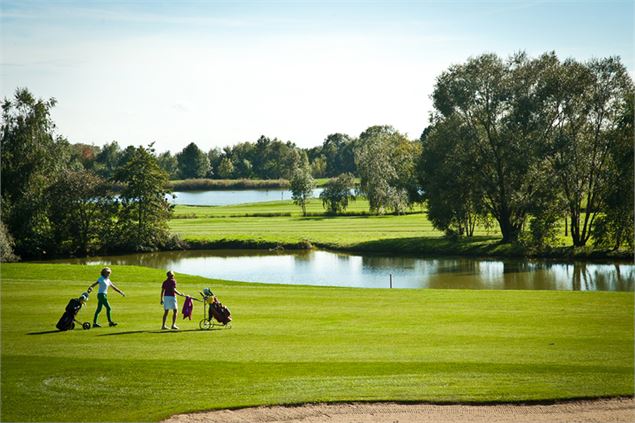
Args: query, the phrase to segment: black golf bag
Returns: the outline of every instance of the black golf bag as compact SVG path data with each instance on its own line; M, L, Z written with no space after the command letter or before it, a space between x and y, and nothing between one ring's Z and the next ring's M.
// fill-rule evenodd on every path
M230 310L219 302L215 302L209 305L209 320L211 321L212 317L222 324L228 324L232 319Z
M69 302L64 313L61 317L56 326L60 331L72 330L75 325L74 321L77 314L81 308L82 304L79 299L73 297Z

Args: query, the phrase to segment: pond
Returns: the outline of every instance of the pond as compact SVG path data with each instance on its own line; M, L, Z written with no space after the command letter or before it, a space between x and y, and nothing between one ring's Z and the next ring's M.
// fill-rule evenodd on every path
M627 263L560 263L543 260L452 258L426 258L380 255L359 255L315 250L295 252L275 252L255 250L201 250L135 254L131 255L59 260L54 262L114 265L138 265L174 271L178 273L184 273L219 279L280 284L293 284L374 288L389 288L391 279L393 288L431 288L553 290L634 291L635 282L635 265Z
M232 205L238 204L264 202L282 200L291 200L291 191L281 189L257 190L253 189L251 190L220 190L200 191L174 192L175 198L169 197L169 201L178 205L195 205L202 206L207 205L211 206ZM318 197L324 188L315 188L313 191L313 197Z

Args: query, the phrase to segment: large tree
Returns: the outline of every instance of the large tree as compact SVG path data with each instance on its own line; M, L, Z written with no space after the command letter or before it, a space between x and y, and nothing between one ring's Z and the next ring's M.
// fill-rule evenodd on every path
M615 209L621 207L618 198L628 198L622 195L610 195L624 181L632 180L628 157L632 147L632 137L628 131L633 119L629 102L633 95L633 82L618 58L604 58L582 63L570 60L563 63L554 79L554 101L558 103L558 116L555 122L553 136L549 139L547 155L551 171L555 176L564 197L570 224L571 237L575 246L584 246L591 236L596 218L601 215L612 214ZM625 190L632 192L632 185Z
M549 101L549 92L542 77L559 63L554 54L546 54L533 61L523 54L517 54L505 61L493 54L487 54L468 60L466 64L454 65L438 77L433 94L436 118L441 122L450 119L455 119L470 132L467 145L476 171L472 176L482 192L483 204L488 213L497 220L503 237L503 243L517 240L533 204L537 198L544 198L552 187L545 179L544 162L540 147L551 132L555 105Z
M45 200L45 192L54 176L70 163L71 151L67 142L54 134L55 126L49 115L56 102L53 98L47 100L37 99L26 89L18 88L12 100L5 99L2 105L1 165L2 179L1 189L2 203L2 219L15 239L16 252L21 255L33 256L46 254L48 238L50 234L50 225L47 218L47 204Z
M618 119L617 126L609 135L612 140L610 144L609 158L610 164L607 177L608 187L604 193L602 201L604 212L597 218L593 232L594 244L618 250L625 242L633 252L635 231L634 225L635 219L634 202L635 204L634 181L634 151L633 147L635 110L634 105L634 96L631 92L624 101L624 108L621 119Z
M168 180L167 175L159 166L151 146L147 148L140 146L135 148L127 162L115 172L115 181L123 184L124 188L120 194L121 208L119 215L116 235L119 239L123 248L140 251L149 250L154 250L167 243L169 236L169 231L167 223L172 213L172 207L165 197L170 191L166 188Z

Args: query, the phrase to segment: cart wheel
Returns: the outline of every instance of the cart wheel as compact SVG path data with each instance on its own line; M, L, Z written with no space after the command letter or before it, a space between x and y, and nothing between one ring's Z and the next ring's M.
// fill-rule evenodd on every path
M201 329L208 330L212 328L213 327L213 323L209 320L205 319L202 319L199 323L200 330Z
M232 327L232 322L230 322L232 321L228 322L224 325L224 329L231 329Z

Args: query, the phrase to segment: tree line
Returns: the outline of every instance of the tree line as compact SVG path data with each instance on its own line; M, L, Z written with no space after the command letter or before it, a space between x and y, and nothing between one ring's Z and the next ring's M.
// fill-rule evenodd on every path
M276 138L270 138L263 135L254 142L244 142L222 148L214 148L206 152L192 141L180 151L174 154L168 151L156 155L159 165L172 180L177 179L291 179L296 169L301 167L310 169L314 178L335 177L343 173L356 173L353 151L354 139L344 134L332 134L327 137L322 145L304 150L291 141L284 142ZM122 149L115 140L101 147L80 143L71 145L71 153L86 169L106 178L112 177L117 166L126 161L134 148L130 146Z
M633 247L633 82L618 57L579 62L572 59L562 61L552 52L533 59L521 52L506 59L488 53L454 65L437 77L432 96L434 109L420 139L413 140L390 126L371 126L355 138L339 133L329 135L321 145L306 150L292 143L266 137L204 152L193 142L176 154L154 152L153 146L120 148L115 141L101 147L72 143L56 134L49 112L56 100L37 100L27 89L18 89L12 101L5 99L2 108L2 227L0 245L4 253L14 237L16 252L29 256L84 254L107 251L169 248L179 244L166 227L172 208L165 198L168 178L229 178L290 179L294 202L306 212L306 204L315 184L313 177L331 177L320 199L329 214L345 212L357 177L356 193L367 197L371 213L402 213L418 204L425 205L428 217L434 226L452 237L473 236L476 225L498 224L504 242L525 242L540 248L553 243L562 220L574 246L585 246L591 238L596 245L615 249L626 243ZM109 187L118 183L123 190L115 195Z

